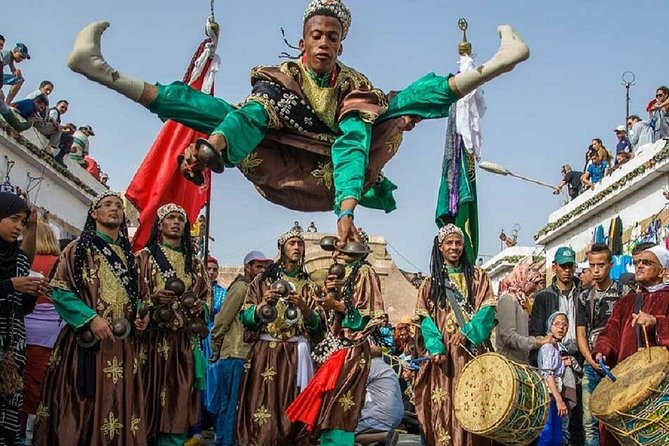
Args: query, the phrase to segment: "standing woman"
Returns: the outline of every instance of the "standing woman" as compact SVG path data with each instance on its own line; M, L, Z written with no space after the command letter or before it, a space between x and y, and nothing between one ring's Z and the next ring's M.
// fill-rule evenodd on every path
M500 296L497 303L497 314L498 324L496 328L496 351L510 360L527 365L529 352L534 349L538 349L548 341L549 337L541 337L529 336L529 305L532 294L539 289L543 288L544 279L543 274L532 266L527 264L519 264L504 278L500 286Z
M37 303L33 312L25 317L26 335L26 362L24 374L24 397L22 415L22 424L26 424L25 435L27 445L32 445L32 432L44 378L51 353L57 337L64 323L55 309L53 302L46 294L42 293L37 297ZM38 220L37 225L37 233L36 254L32 264L32 271L40 274L45 278L50 279L55 265L60 255L59 244L51 227L44 220Z
M47 282L43 278L27 277L30 267L29 258L21 248L18 240L26 225L29 231L35 231L35 219L28 223L31 212L29 206L22 198L8 192L0 192L0 446L19 445L19 418L22 406L23 372L25 361L25 335L24 316L32 311L37 295L46 291ZM33 234L26 234L26 239L34 239Z

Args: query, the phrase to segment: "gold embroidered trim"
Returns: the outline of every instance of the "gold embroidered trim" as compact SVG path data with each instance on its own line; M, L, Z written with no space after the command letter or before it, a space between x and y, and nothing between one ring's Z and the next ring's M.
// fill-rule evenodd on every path
M317 116L334 132L338 132L337 116L339 107L338 98L338 93L341 83L346 77L343 70L339 74L335 88L322 87L318 86L301 64L292 63L291 67L297 67L301 72L301 88L309 104Z
M169 355L170 347L169 343L167 341L164 337L158 345L157 352L162 356L164 360L167 360Z
M139 417L135 417L133 414L131 418L131 423L130 430L133 436L135 436L139 429L141 420Z
M403 140L403 132L399 131L396 135L392 136L385 144L388 150L388 153L396 154Z
M253 419L257 424L261 426L271 419L271 415L265 406L261 406L261 407L257 409L255 413L253 415Z
M61 356L60 345L57 345L52 352L49 358L47 365L49 369L53 369L58 366L60 365L61 360Z
M294 62L285 62L280 64L279 68L281 72L294 80L298 80L301 71L298 64Z
M479 309L480 309L487 306L496 307L497 303L495 299L493 298L489 298L482 303Z
M350 390L347 392L338 399L338 403L342 408L343 411L346 412L350 410L351 408L355 406L355 402L354 401Z
M312 170L311 175L318 181L316 181L318 185L324 184L328 190L332 190L333 182L333 165L329 160L324 162L319 162L318 169Z
M336 137L332 135L324 133L320 134L316 134L314 139L330 144L334 143L336 139Z
M264 69L269 68L268 66L260 65L253 68L250 73L251 80L261 80L272 81L272 79L264 73Z
M119 361L115 355L111 361L107 361L107 367L104 368L103 371L108 379L111 379L114 384L117 384L118 380L123 379L124 370L123 369L123 361Z
M361 316L365 317L369 316L372 320L380 319L384 319L385 317L385 312L381 310L374 310L360 309L359 312Z
M37 419L45 419L49 417L50 415L49 408L42 402L40 402L37 409L35 414Z
M425 309L418 309L418 307L415 311L415 315L413 319L414 321L418 321L420 318L425 317L430 317L430 316L429 312Z
M160 401L161 407L164 407L166 404L166 388L163 386L160 393Z
M445 401L446 397L446 393L442 387L437 385L431 393L431 400L433 404L440 405Z
M276 104L273 104L274 101L270 99L268 95L250 94L243 103L254 102L261 104L267 113L268 115L268 129L278 130L283 128L283 124L280 118L276 108Z
M254 151L242 160L238 166L241 172L245 175L252 173L255 168L262 164L263 159L259 157L256 151Z
M50 283L51 288L56 288L61 289L65 291L72 291L70 284L64 281L56 279L52 279Z
M450 434L446 431L441 431L439 435L438 440L440 442L442 446L449 446L451 442L451 438Z
M90 271L91 276L97 272L97 277L99 284L99 295L97 301L97 310L100 315L110 321L120 319L126 317L126 311L129 300L126 289L114 272L113 268L107 261L104 255L96 252L94 255L96 259L97 271L93 270ZM114 245L110 246L127 266L125 255L120 246Z
M267 366L265 370L261 375L263 378L263 382L272 381L273 381L274 377L277 373L273 367L269 366Z
M112 440L118 435L120 435L120 431L123 427L123 423L120 423L120 419L115 418L114 414L110 411L107 418L103 418L103 423L100 428L100 429L104 436Z

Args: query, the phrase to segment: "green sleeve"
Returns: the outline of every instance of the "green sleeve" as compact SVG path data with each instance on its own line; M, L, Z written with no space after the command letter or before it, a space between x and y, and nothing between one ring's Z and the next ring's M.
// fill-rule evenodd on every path
M477 346L489 339L495 324L496 312L495 307L487 305L475 313L470 321L463 327L461 329L462 334L475 346Z
M416 81L390 99L388 111L380 118L380 121L410 115L414 115L424 119L435 119L447 117L449 113L449 107L460 99L458 95L449 88L448 81L449 77L439 76L433 73L429 73Z
M335 194L334 211L339 213L342 200L353 198L359 203L361 199L365 178L365 171L367 166L371 141L372 129L371 124L364 122L356 113L345 116L339 123L341 134L334 142L331 149Z
M310 321L306 321L305 325L307 329L310 333L314 333L317 334L321 332L321 320L318 312L312 310L312 317Z
M344 317L342 323L342 327L350 329L354 331L360 331L364 330L371 317L367 316L363 317L360 313L358 309L354 309L354 317L352 318Z
M261 328L261 324L257 319L255 313L256 307L257 306L253 305L248 308L241 311L240 315L240 319L243 325L247 328L251 330L258 330Z
M245 104L240 108L230 112L212 134L223 134L227 142L227 148L224 152L226 159L230 167L238 164L252 152L260 143L264 139L268 126L269 115L261 103L250 101Z
M430 355L442 355L446 353L446 349L444 344L442 335L431 317L423 317L421 321L421 331L425 347Z
M85 304L74 292L65 290L58 288L54 288L51 295L54 306L57 312L66 323L75 329L79 329L87 324L97 316L97 312Z

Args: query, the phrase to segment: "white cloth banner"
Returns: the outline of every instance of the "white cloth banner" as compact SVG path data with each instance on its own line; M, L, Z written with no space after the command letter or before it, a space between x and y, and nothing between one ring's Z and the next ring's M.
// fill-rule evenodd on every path
M456 132L462 136L465 147L469 153L474 153L478 162L481 158L482 138L480 120L485 114L487 107L481 89L475 89L456 102ZM459 70L461 73L473 70L475 67L473 59L469 55L460 56L459 65Z
M212 40L205 44L205 47L200 55L196 60L189 80L189 84L196 80L202 73L208 60L211 59L211 63L205 75L201 91L207 94L211 93L213 87L215 75L219 71L221 62L220 58L216 53L218 41L218 36L213 32L212 25L213 17L209 17L207 22L206 31L206 35Z

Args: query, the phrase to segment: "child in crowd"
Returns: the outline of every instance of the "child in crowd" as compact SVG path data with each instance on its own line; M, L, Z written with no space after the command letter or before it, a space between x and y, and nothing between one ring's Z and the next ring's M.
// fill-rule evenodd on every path
M563 378L565 371L565 364L562 358L560 351L553 341L543 345L539 351L538 358L538 365L541 374L545 380L552 396L550 405L548 418L544 428L539 437L537 446L562 446L563 440L562 417L568 416L568 407L562 394L563 388ZM563 339L567 332L569 324L566 313L556 312L547 319L548 334L554 341L559 342Z

